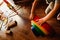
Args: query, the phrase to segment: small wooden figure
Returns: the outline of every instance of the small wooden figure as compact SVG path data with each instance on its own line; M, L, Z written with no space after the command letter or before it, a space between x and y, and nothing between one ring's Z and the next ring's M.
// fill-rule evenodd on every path
M10 29L17 26L17 22L15 21L11 21L13 22L7 23L7 24L2 26L1 31L2 31L7 34L10 34L11 30Z

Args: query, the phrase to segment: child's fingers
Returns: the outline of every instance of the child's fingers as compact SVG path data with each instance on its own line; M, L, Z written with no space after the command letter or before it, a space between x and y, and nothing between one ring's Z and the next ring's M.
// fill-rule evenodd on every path
M39 19L40 20L36 20L39 25L41 25L41 20Z
M38 22L40 20L38 19L35 21Z
M36 22L40 25L41 25L45 22L41 19L40 19Z

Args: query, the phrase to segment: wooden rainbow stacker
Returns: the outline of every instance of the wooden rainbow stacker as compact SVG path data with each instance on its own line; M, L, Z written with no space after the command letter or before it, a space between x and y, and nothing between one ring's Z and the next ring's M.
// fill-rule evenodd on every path
M32 27L31 28L33 32L36 36L41 36L39 35L43 36L47 35L51 35L55 34L55 32L51 26L47 23L46 22L41 25L41 26L38 24L37 24L36 20L41 19L37 16L35 16L33 20L31 22Z

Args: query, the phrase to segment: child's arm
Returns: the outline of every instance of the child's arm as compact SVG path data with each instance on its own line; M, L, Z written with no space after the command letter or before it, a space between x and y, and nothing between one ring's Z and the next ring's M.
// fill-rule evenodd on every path
M34 18L34 14L36 6L38 2L38 0L34 0L33 4L32 5L30 17L30 19L33 19Z
M47 15L43 18L38 21L38 23L42 24L43 23L48 20L56 14L57 10L59 10L60 4L60 0L58 1L59 0L55 0L55 4L53 9L47 14L49 15Z
M50 10L50 13L44 17L45 21L46 21L56 14L57 10L59 10L60 4L60 3L57 2L57 0L55 2L54 8L53 8L51 12Z

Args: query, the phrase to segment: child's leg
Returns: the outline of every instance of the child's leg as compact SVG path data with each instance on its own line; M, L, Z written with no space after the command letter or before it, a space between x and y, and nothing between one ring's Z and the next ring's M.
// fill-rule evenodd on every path
M46 9L45 12L47 14L53 9L54 5L53 1L52 3L51 1L50 3Z
M60 20L60 11L57 17L57 20Z

